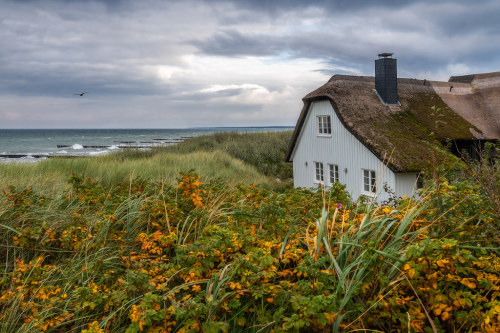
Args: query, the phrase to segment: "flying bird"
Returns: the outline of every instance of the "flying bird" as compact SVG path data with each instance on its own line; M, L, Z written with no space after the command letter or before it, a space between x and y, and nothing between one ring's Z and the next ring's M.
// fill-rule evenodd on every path
M81 93L76 93L73 95L77 95L82 96L87 93L89 92L83 92Z

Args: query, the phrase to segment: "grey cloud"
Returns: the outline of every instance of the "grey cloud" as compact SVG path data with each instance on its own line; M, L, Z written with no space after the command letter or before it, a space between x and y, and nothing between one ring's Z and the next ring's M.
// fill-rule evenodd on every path
M499 64L498 57L500 34L500 3L496 1L483 1L479 2L459 1L440 2L430 1L388 1L384 2L342 1L325 3L311 2L296 4L292 1L283 3L281 15L286 15L283 7L291 10L296 14L300 6L314 6L325 5L323 15L316 18L324 21L324 29L317 31L298 30L291 34L257 34L246 31L239 31L236 27L223 30L208 38L191 42L205 54L233 56L269 56L287 54L293 57L316 58L340 67L358 67L364 72L372 72L371 63L379 52L394 52L401 60L400 65L406 68L408 72L431 71L441 69L450 63L466 62L479 69L486 64ZM241 4L257 12L277 9L279 5L275 2L265 5L269 2L245 2ZM375 31L381 35L375 39L371 40L364 36ZM344 17L338 14L343 11L351 12L352 16ZM344 21L344 26L340 31L336 30L336 24ZM348 22L349 19L358 20L358 24ZM275 18L274 23L279 24L279 20Z
M168 97L172 101L190 101L205 102L211 100L215 98L221 98L237 96L241 94L245 90L240 88L233 88L231 89L227 89L211 92L191 92L179 94L174 94Z
M214 55L233 56L249 55L258 56L276 55L288 48L278 37L255 34L244 34L235 30L224 30L209 38L204 40L192 40L191 43L205 53Z
M106 12L107 7L96 2L87 1L78 3L50 2L33 1L26 3L8 2L3 9L4 17L0 23L0 37L3 43L0 52L0 92L24 95L63 95L83 89L91 89L101 94L156 94L164 91L164 85L160 86L150 77L146 77L136 70L144 63L153 64L170 59L162 56L166 51L174 57L178 54L174 47L148 36L154 27L140 27L140 18L126 24L120 15L110 17ZM143 35L139 33L142 28L147 30Z
M255 11L266 12L273 14L289 10L302 10L309 7L319 7L330 13L337 13L374 7L393 8L399 7L413 1L390 0L386 0L382 2L378 1L356 0L317 0L313 1L295 0L280 0L276 1L262 0L238 0L238 5Z
M401 75L412 76L421 73L442 73L449 76L449 67L469 68L473 71L500 71L500 22L500 3L495 0L484 1L456 0L375 1L361 0L342 1L266 0L210 1L110 0L0 0L0 115L18 113L26 125L32 114L42 114L52 121L60 119L59 127L72 126L79 118L75 115L64 118L64 109L84 111L83 101L88 101L88 118L81 118L83 127L99 126L103 121L113 127L156 126L161 123L179 126L236 125L236 119L249 119L264 108L258 101L251 105L228 101L244 92L239 88L200 93L204 89L217 84L231 85L256 84L272 92L282 91L284 86L316 87L324 82L280 82L279 78L235 76L227 79L209 69L200 76L192 70L200 67L191 62L201 58L222 61L232 58L261 57L281 63L299 58L315 60L318 64L314 72L331 75L337 73L373 75L373 59L380 52L394 52ZM275 104L278 111L293 100L299 101L307 91L295 96L288 96ZM262 125L292 123L296 114L289 112L289 118L268 120ZM157 71L159 65L179 70L162 78ZM87 99L79 99L72 94L79 91L91 91ZM3 122L0 127L23 125ZM53 95L57 102L46 102ZM59 113L51 113L55 104ZM3 106L8 98L9 110ZM51 126L49 120L43 126Z
M436 0L386 0L382 1L362 0L316 0L312 1L294 0L276 0L272 1L266 0L237 0L236 2L241 5L256 10L283 10L316 6L331 11L335 10L342 11L350 10L353 11L358 11L362 9L373 8L382 8L388 10L396 9L417 3L428 4L435 4ZM470 0L444 0L439 3L464 4L470 4ZM474 3L478 5L490 2L492 0L478 0Z

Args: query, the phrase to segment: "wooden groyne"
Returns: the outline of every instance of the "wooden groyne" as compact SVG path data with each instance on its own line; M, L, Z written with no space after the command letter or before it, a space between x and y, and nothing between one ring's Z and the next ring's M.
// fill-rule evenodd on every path
M78 148L83 149L109 149L113 148L120 149L148 149L156 147L166 146L179 143L191 137L183 137L179 138L174 138L168 139L154 138L153 141L114 141L118 145L79 145ZM11 154L7 153L5 154L0 154L0 158L7 159L11 159L32 158L36 159L45 158L69 158L83 156L87 156L84 154L58 154L54 155L48 154L27 154L22 153L16 154ZM56 144L57 148L72 148L76 145L64 144Z
M32 158L36 159L45 158L72 158L81 156L79 155L56 155L36 154L0 154L0 158L11 159Z
M8 158L12 159L19 158L24 158L28 157L33 158L44 158L48 157L48 155L42 154L0 154L0 158Z

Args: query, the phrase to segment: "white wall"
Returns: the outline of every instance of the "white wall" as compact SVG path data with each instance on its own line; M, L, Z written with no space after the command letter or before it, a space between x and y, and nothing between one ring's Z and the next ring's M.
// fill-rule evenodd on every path
M395 173L396 181L396 186L395 191L398 196L403 196L410 197L417 194L416 187L416 182L418 173Z
M326 182L328 177L327 163L337 164L339 168L339 181L346 185L347 190L355 201L363 192L363 178L362 169L375 170L377 179L377 199L382 202L390 196L382 190L385 182L392 190L396 189L396 175L389 169L367 148L342 125L328 100L311 102L309 112L302 129L292 156L293 163L294 187L317 187L315 180L315 162L323 162ZM317 115L330 115L332 123L332 137L322 137L317 135L316 122ZM407 178L402 178L407 184Z

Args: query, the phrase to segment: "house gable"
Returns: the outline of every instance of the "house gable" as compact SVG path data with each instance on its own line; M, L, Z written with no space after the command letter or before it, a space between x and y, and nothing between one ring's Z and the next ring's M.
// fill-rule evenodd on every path
M318 186L316 165L320 163L324 173L324 179L321 183L325 185L330 185L330 168L336 168L338 172L338 181L346 185L352 196L357 198L360 194L370 194L363 190L363 170L370 170L376 174L377 188L380 197L383 201L388 194L382 193L383 184L387 184L390 188L395 188L395 177L393 172L386 167L384 163L350 132L343 124L330 100L325 98L309 101L308 112L304 115L302 129L297 137L297 142L292 153L294 178L294 186L299 187L307 187ZM317 116L330 116L331 122L331 136L318 134L317 127Z
M310 109L314 103L322 102L326 102L330 103L332 110L332 116L335 116L334 121L339 121L343 128L347 131L354 137L362 144L364 145L366 149L376 157L381 162L386 164L387 160L382 159L374 152L369 147L365 145L363 141L356 137L356 133L352 131L345 123L343 119L339 114L335 102L331 99L322 96L310 99L306 102L304 106L305 112L303 112L304 118L301 123L301 126L297 125L295 129L296 133L294 132L292 140L289 145L289 152L286 161L293 161L294 157L295 149L300 141L303 133L302 129L305 123L310 122Z

